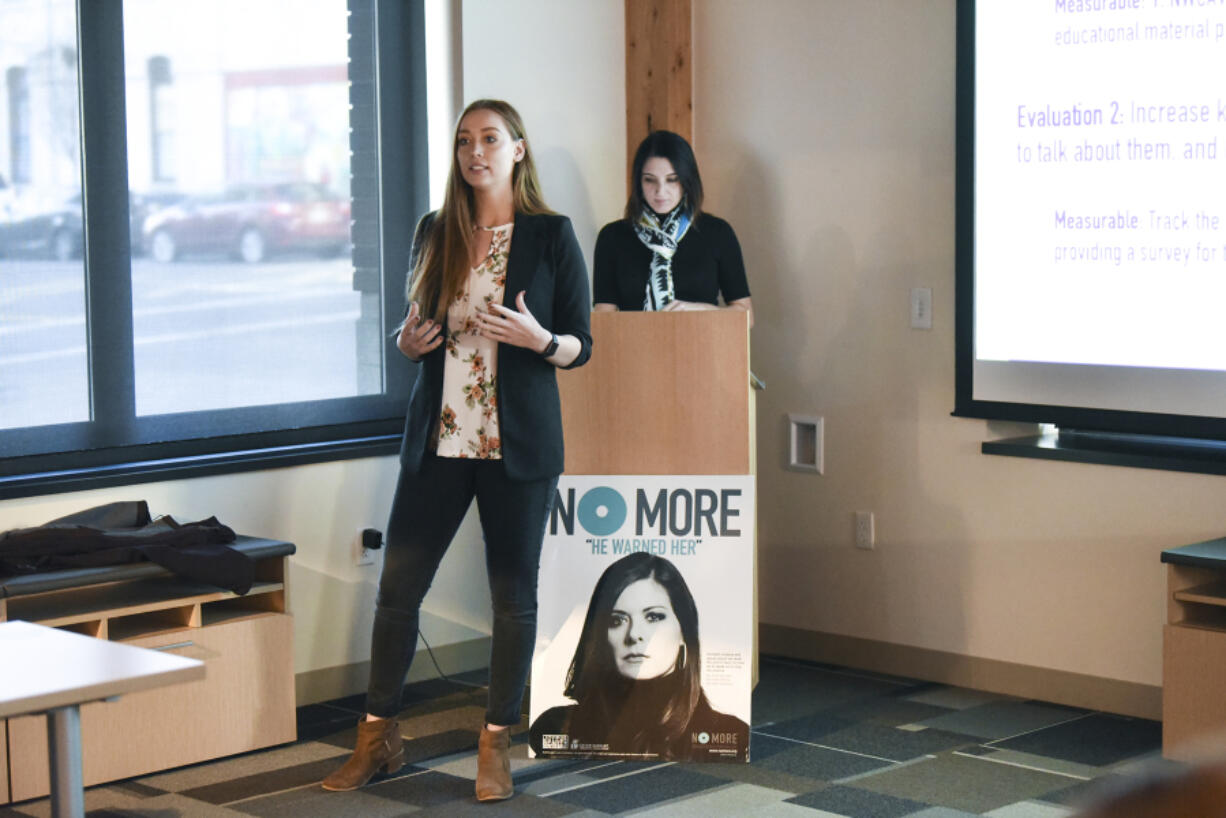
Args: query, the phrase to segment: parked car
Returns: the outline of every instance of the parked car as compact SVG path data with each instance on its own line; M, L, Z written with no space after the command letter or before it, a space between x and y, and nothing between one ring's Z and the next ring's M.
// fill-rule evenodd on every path
M82 197L79 192L65 198L61 203L47 207L45 197L36 204L33 193L28 192L20 196L0 181L0 255L47 258L63 261L80 258L83 252L83 214ZM140 255L142 242L141 227L147 217L161 208L182 200L184 194L163 191L143 194L129 193L130 238L132 255Z
M31 196L6 196L0 206L0 257L24 257L47 258L63 261L81 257L83 245L82 199L79 193L60 201L35 201Z
M247 263L258 263L278 252L307 251L330 255L342 253L349 244L350 204L322 185L307 183L284 183L280 184L234 186L219 195L191 196L159 210L145 219L142 230L144 246L157 262L170 262L184 254L224 252Z
M131 254L138 257L147 251L142 233L143 224L148 217L166 207L183 201L185 197L183 193L172 191L158 191L142 193L130 192L129 204Z

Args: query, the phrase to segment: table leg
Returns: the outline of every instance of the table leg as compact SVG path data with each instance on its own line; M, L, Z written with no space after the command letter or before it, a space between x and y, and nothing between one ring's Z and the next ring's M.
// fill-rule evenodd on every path
M84 818L83 784L79 706L72 705L48 711L47 717L50 766L52 814L54 818Z

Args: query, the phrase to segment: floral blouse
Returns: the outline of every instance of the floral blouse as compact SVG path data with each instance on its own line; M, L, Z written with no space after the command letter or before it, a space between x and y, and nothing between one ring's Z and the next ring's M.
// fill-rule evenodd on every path
M442 457L497 459L502 457L498 420L497 343L479 335L475 315L488 310L492 303L502 303L505 289L507 260L513 223L491 228L492 233L489 252L477 266L471 269L467 284L448 308L448 326L437 453Z

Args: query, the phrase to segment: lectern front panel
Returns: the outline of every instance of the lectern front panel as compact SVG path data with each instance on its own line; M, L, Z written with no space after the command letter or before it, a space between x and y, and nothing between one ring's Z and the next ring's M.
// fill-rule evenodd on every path
M559 372L568 474L744 474L751 473L748 317L743 311L725 310L666 313L601 312L592 314L593 354L589 363L578 369Z

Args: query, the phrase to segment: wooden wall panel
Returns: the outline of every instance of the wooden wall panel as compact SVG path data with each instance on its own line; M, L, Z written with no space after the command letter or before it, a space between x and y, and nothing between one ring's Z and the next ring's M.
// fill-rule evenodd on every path
M747 474L751 472L750 441L753 430L750 408L748 318L741 310L660 313L636 312L606 312L592 314L593 359L583 367L558 372L565 438L567 474Z
M627 168L629 173L634 152L644 137L653 130L664 129L676 132L693 143L693 110L691 46L692 30L691 0L625 0L626 27Z

